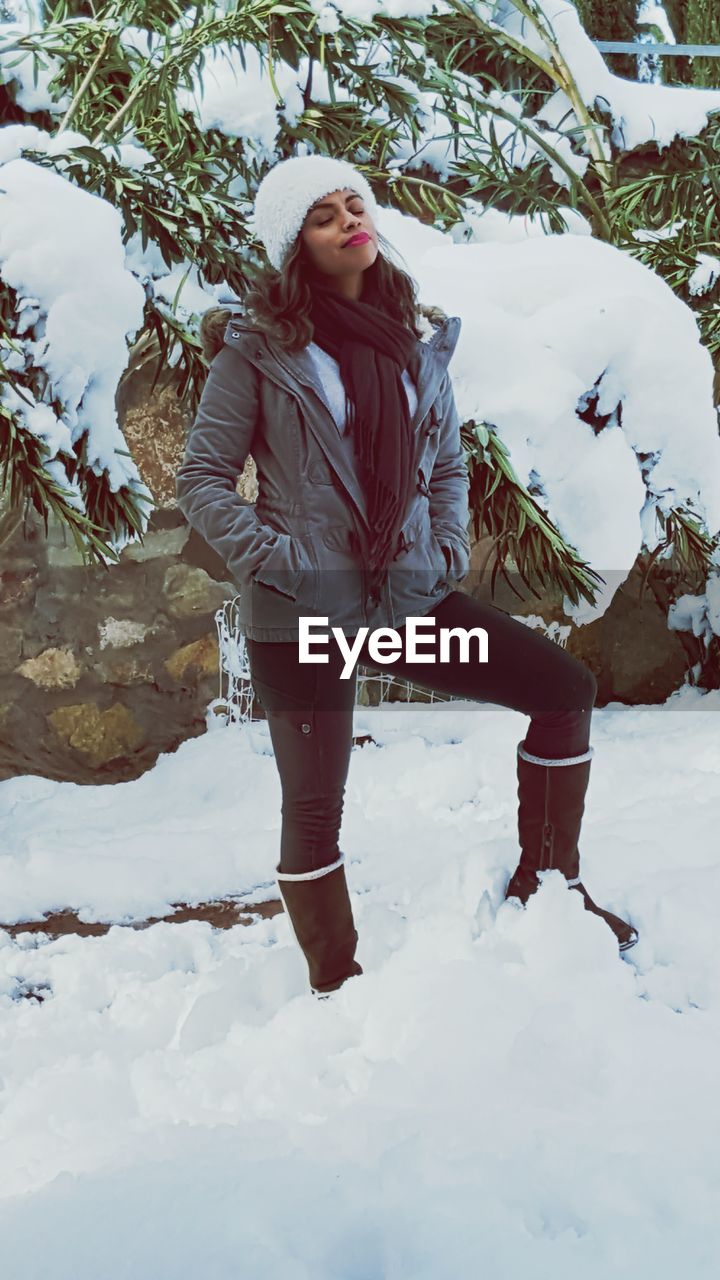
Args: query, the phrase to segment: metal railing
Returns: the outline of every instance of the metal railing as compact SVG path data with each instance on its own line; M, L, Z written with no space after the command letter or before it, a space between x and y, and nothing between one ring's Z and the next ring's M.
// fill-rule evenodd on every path
M720 45L669 44L646 42L591 41L601 52L626 53L639 55L646 54L663 57L683 56L720 57Z

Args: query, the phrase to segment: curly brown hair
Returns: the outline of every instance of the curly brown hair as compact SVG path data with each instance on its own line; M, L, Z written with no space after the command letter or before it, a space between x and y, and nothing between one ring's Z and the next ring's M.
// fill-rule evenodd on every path
M299 234L280 271L268 266L259 271L243 302L246 312L255 324L291 353L301 350L313 339L313 328L310 316L312 297L312 273L306 257L302 239ZM364 273L362 300L370 302L407 327L418 339L424 336L417 319L422 316L437 326L447 317L442 308L426 306L418 302L416 285L411 276L391 260L392 245L378 232L379 252L374 262ZM222 347L225 329L234 311L224 306L211 306L201 317L199 332L204 361L209 364Z

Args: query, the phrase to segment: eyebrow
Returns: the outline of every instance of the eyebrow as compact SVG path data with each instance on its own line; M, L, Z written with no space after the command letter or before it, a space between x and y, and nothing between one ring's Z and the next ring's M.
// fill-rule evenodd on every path
M334 207L332 202L325 201L314 205L310 212L312 212L318 209ZM346 205L352 198L363 198L359 193L352 191L345 199Z

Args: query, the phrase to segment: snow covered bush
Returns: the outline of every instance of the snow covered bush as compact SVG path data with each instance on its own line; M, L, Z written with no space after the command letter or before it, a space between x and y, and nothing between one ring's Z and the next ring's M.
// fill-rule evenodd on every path
M643 550L661 549L674 511L691 512L693 524L720 531L720 441L712 396L713 366L692 314L658 275L619 249L588 236L544 236L510 244L460 245L425 229L429 244L423 255L417 241L410 263L424 295L435 297L446 311L463 316L463 326L452 366L455 397L469 448L475 423L476 443L486 447L489 426L508 449L515 476L583 559L609 578L592 608L566 601L566 612L579 624L602 614ZM486 464L470 473L477 486L492 473ZM518 536L505 550L522 563ZM383 224L392 236L395 214Z
M27 497L41 513L49 507L62 515L81 543L83 538L102 551L99 535L111 536L111 547L121 545L129 531L143 528L142 502L151 503L119 429L114 404L118 381L128 362L126 335L142 325L144 295L140 283L125 267L120 214L114 207L55 172L20 157L3 163L0 199L0 251L3 281L16 297L15 330L3 360L9 373L24 374L31 360L31 376L3 386L0 412L7 435L3 451L7 480L13 498ZM11 146L11 126L0 135L0 145Z

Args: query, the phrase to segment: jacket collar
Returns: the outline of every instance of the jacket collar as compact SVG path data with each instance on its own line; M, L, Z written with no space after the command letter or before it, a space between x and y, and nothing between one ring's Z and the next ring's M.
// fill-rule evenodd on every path
M266 377L305 401L313 411L308 414L307 420L329 464L338 475L365 522L368 518L365 498L354 469L348 462L345 451L338 448L338 431L311 353L306 349L291 354L246 318L238 316L229 320L224 336L225 344L238 348ZM416 437L415 465L419 458L423 442L419 427L433 404L457 343L461 327L461 318L452 315L442 322L427 341L417 340L419 358L417 391L418 401L412 422Z

